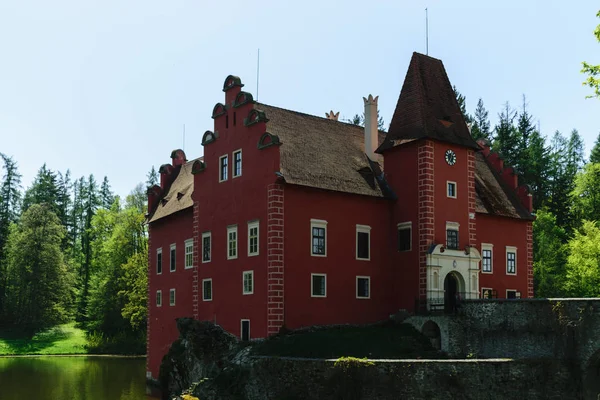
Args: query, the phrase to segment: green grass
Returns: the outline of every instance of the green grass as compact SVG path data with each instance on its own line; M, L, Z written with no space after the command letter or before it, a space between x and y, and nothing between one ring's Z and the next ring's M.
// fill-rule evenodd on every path
M87 342L84 331L75 327L75 323L69 323L50 328L36 333L33 337L29 338L16 331L5 330L0 332L0 355L29 355L38 354L42 355L65 354L83 354L87 353L85 346Z
M429 340L410 325L406 324L387 323L360 327L343 326L305 331L293 332L275 336L253 346L253 354L269 356L323 358L351 357L377 359L443 358L441 354L432 348Z

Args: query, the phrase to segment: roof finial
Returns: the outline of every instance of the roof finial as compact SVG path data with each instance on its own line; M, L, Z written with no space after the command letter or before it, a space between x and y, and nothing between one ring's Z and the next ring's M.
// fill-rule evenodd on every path
M325 114L327 119L331 120L338 121L339 116L339 112L335 113L331 110L330 112L326 112Z

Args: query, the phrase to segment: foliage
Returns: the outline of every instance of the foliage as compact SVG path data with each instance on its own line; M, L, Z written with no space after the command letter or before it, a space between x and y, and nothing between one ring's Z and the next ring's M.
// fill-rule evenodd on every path
M590 156L589 162L592 163L600 163L600 134L599 134L591 151Z
M537 297L556 297L562 294L562 285L564 274L564 267L566 260L565 243L567 235L564 229L557 225L555 216L545 208L538 211L536 219L533 224L534 250L534 278Z
M459 107L463 117L465 121L465 123L469 124L472 123L473 119L467 112L466 109L466 97L459 92L456 87L457 86L453 86L453 90Z
M8 329L0 330L0 355L51 354L81 354L86 353L86 347L87 342L85 332L78 328L76 328L74 323L68 323L39 331L29 338L26 332L14 329Z
M492 137L491 135L490 124L488 116L488 112L484 106L483 100L479 98L476 109L474 114L472 126L471 130L471 134L474 140L484 139L491 142Z
M159 180L159 176L154 166L153 165L151 169L148 173L147 176L146 187L149 188L153 186L158 184Z
M591 64L586 62L582 62L583 66L581 72L590 76L582 84L589 87L594 91L592 95L587 96L588 99L593 97L600 98L600 64L596 65ZM595 28L594 34L600 43L600 24ZM595 15L600 19L600 11Z
M572 296L579 297L596 297L600 296L600 229L595 222L584 220L580 229L576 231L572 240L568 242L569 254L566 265L566 277L564 285L567 293Z
M600 164L593 163L585 166L583 171L577 174L575 178L574 188L571 194L572 203L575 216L577 220L581 220L585 219L595 221L600 221Z
M498 152L508 165L514 166L518 166L519 145L520 140L518 131L514 124L514 122L517 116L517 112L511 108L508 102L506 102L502 111L498 116L499 121L495 128L495 134L492 147L494 151Z
M353 125L364 126L365 118L365 116L364 111L362 115L356 114L351 118L346 120L346 122L353 124ZM385 130L385 123L383 119L380 115L379 112L379 108L377 111L378 122L377 125L378 130L383 131Z

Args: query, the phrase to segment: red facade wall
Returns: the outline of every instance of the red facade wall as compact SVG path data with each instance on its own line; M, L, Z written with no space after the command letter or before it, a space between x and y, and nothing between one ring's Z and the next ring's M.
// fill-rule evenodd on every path
M296 186L285 186L285 193L285 314L285 326L291 329L318 324L365 323L386 319L394 309L394 303L391 297L392 272L388 264L392 239L389 234L391 228L390 213L392 205L390 201L366 196L352 195ZM311 256L311 219L327 220L327 257ZM370 226L370 261L356 260L356 224ZM322 273L327 275L327 298L311 297L311 273ZM369 276L371 280L371 299L356 299L356 276Z
M192 216L192 209L188 208L150 224L151 241L149 247L149 290L148 345L151 350L147 355L147 370L151 372L153 377L157 378L161 360L168 350L172 342L178 338L179 334L176 327L175 318L192 316L192 298L191 283L194 269L185 269L185 247L184 242L193 237ZM170 247L172 243L176 243L176 268L175 272L170 272L169 257ZM162 248L162 274L158 275L156 257L158 248ZM169 292L173 287L176 291L175 306L169 306ZM162 306L156 307L156 290L162 290Z
M481 252L481 243L493 244L492 259L492 274L480 272L480 288L490 288L496 290L499 298L505 298L507 289L520 291L522 297L532 297L528 290L528 279L529 271L532 271L532 263L528 262L527 251L527 227L530 222L484 214L477 214L477 234L479 242L478 248ZM507 275L506 270L506 246L512 246L517 247L517 275Z

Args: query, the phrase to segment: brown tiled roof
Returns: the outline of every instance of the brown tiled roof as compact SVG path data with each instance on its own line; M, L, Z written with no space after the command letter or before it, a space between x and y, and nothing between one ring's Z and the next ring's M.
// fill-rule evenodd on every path
M514 218L533 219L532 215L528 212L517 197L515 192L506 187L503 181L488 163L481 152L475 152L476 164L475 178L476 200L476 212L481 213Z
M479 151L479 147L470 135L444 67L442 61L434 58L417 53L413 54L386 139L377 151L381 152L402 143L401 140L412 139L429 138L473 148Z
M150 218L149 222L151 223L172 214L190 207L192 207L193 203L191 196L194 188L194 182L192 172L192 166L195 160L191 160L182 165L177 176L171 185L168 191L158 202L156 209Z
M379 197L385 197L380 187L364 152L364 128L351 124L257 103L254 107L264 112L269 120L267 124L267 132L278 136L281 142L280 148L281 162L280 171L287 183L329 190ZM380 131L379 143L383 143L384 135Z

